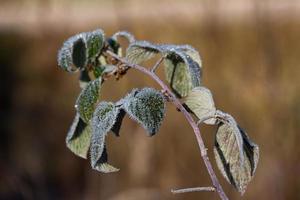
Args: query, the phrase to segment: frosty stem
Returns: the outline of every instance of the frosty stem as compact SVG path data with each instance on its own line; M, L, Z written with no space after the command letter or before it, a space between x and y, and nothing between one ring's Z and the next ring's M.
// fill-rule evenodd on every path
M217 192L219 196L222 200L228 200L228 198L225 193L216 176L211 164L207 155L207 149L203 141L199 128L197 124L194 120L191 115L184 107L177 97L175 95L168 87L154 72L155 70L161 62L163 60L160 60L153 70L149 70L139 65L129 63L126 59L120 57L114 53L110 51L106 51L107 54L116 60L120 63L128 67L128 68L132 68L137 70L149 76L150 77L160 85L164 92L168 95L169 99L170 102L180 111L181 111L193 129L194 132L197 140L198 145L200 149L201 155L206 167L209 174L214 187ZM184 193L184 190L189 191L190 187L186 189L185 189L180 193ZM197 190L200 191L204 191L202 190Z

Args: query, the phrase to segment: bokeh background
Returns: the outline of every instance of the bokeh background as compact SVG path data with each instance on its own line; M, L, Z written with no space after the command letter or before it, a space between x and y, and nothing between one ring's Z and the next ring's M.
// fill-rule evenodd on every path
M135 34L136 38L160 43L190 44L199 50L203 60L203 83L211 89L218 108L233 115L250 136L260 147L260 160L255 177L242 197L226 182L218 171L212 153L212 149L216 127L202 126L201 130L216 172L230 199L300 199L300 91L300 0L228 0L224 1L210 0L168 0L85 1L73 0L0 0L0 135L0 199L81 199L126 200L183 199L187 200L202 199L218 199L217 194L208 192L173 195L169 192L173 188L207 186L211 183L201 158L193 132L181 114L171 106L167 106L168 113L159 133L155 137L149 138L140 126L126 117L121 132L121 137L117 138L111 135L108 139L110 162L121 169L120 173L110 174L101 174L91 169L89 161L75 156L65 147L65 137L74 116L74 103L80 90L77 81L78 75L69 74L59 69L56 59L57 51L65 39L76 33L102 28L108 36L119 30L127 30ZM117 100L134 87L150 86L159 87L149 79L134 71L130 71L127 76L119 81L110 80L104 86L102 98L106 100ZM162 68L158 72L162 77L163 73Z

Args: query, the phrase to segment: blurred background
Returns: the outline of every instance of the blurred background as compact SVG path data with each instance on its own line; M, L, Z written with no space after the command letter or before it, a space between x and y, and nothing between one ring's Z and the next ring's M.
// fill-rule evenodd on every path
M250 136L260 147L260 160L256 174L243 197L228 184L217 170L212 152L216 127L202 126L201 130L209 151L210 159L223 186L230 199L300 199L300 147L298 143L300 139L300 65L300 0L228 0L224 1L212 0L151 0L102 1L56 0L0 0L0 134L0 199L90 199L113 200L143 200L166 199L170 200L219 199L217 194L205 192L176 195L169 193L172 188L207 186L211 185L192 130L181 114L170 105L167 108L167 115L159 132L155 137L149 138L140 126L126 117L119 138L109 135L108 140L109 161L121 169L119 173L111 174L101 174L91 169L89 161L75 156L65 147L65 137L75 113L74 103L80 90L77 82L78 74L69 74L59 69L56 59L57 52L65 39L76 33L102 28L108 36L119 30L131 31L138 39L161 43L190 44L200 51L203 61L203 82L213 93L217 107L223 111L231 113ZM127 76L117 82L110 80L104 86L102 98L106 100L118 100L134 87L151 86L159 88L154 82L135 71L130 71ZM163 67L157 73L163 77Z

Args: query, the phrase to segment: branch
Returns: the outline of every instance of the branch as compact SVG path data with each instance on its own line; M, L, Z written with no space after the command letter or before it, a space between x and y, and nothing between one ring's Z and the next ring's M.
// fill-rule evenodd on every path
M165 56L164 56L160 58L152 68L151 71L152 72L154 73L155 71L159 66L165 58Z
M189 188L183 189L171 190L171 192L176 194L183 193L193 192L206 191L210 192L215 191L215 188L213 187L196 187L194 188Z
M107 50L107 54L117 60L121 63L127 66L127 67L135 69L149 76L161 86L163 90L167 92L170 98L170 102L180 111L181 111L193 129L194 132L197 140L198 145L200 149L201 155L214 186L219 196L222 200L228 200L228 198L225 193L216 176L211 164L207 155L207 149L204 143L199 129L196 123L189 112L187 111L181 103L176 97L175 95L165 84L156 74L149 70L139 65L128 63L129 62L125 59L118 56L112 52Z

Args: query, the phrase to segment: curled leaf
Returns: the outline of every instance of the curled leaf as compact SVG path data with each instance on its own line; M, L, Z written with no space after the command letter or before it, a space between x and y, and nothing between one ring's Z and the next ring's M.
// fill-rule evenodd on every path
M176 94L176 95L180 97L184 97L187 96L190 91L195 87L200 86L201 82L201 77L200 75L201 69L197 62L195 61L188 55L178 47L179 48L172 48L170 46L168 52L167 50L167 55L164 61L165 69L166 80L169 82L172 89Z
M131 43L135 41L135 40L134 36L130 33L126 31L118 31L120 32L116 32L112 37L113 39L117 41L118 39L118 37L123 37L127 39L129 43Z
M126 57L129 62L135 64L139 64L154 57L154 56L160 52L159 46L146 41L136 41L132 43L131 43L127 49L126 53Z
M65 41L62 47L58 53L58 65L63 69L69 72L73 72L79 69L85 69L88 63L93 63L96 57L100 54L103 47L104 41L104 32L100 29L96 30L91 32L84 32L71 37Z
M100 102L97 106L97 107L93 115L93 117L91 121L92 131L91 145L90 149L91 159L91 164L92 168L104 173L114 172L119 170L117 169L107 163L107 154L105 146L105 138L108 133L113 127L117 119L119 112L119 108L116 107L113 103L109 102Z
M76 35L71 37L67 40L64 43L61 49L59 50L58 55L58 65L63 69L69 72L73 72L83 68L85 67L87 63L87 59L86 46L85 41L84 34L78 34Z
M188 95L185 100L185 103L188 107L198 118L200 120L210 114L214 114L216 110L213 98L211 93L210 90L205 87L196 87L192 89L192 90ZM205 123L214 125L216 122L216 118L211 118L213 119L208 119L203 122Z
M66 138L66 144L69 149L75 154L78 156L86 159L87 157L88 152L90 144L91 132L91 127L85 123L80 118L78 113L77 113L71 126Z
M77 110L82 120L86 123L88 123L91 118L92 114L93 114L95 105L98 100L100 94L101 84L101 77L89 82L86 87L82 90L76 102L75 107Z
M225 123L220 123L217 131L214 150L217 165L225 179L231 184L242 194L244 193L248 184L253 177L256 169L259 157L259 149L257 145L251 141L245 132L238 126L237 129L242 138L243 149L243 160L240 155L237 139L236 140L235 134L236 128L231 126Z
M198 51L191 46L189 45L180 45L178 48L182 51L186 52L184 53L191 57L191 59L195 61L201 69L202 67L202 62L199 54Z
M133 119L142 125L147 131L149 136L153 135L158 131L164 117L165 111L165 99L162 93L152 88L143 88L141 91L133 90L124 100L123 106L125 110L129 115Z

